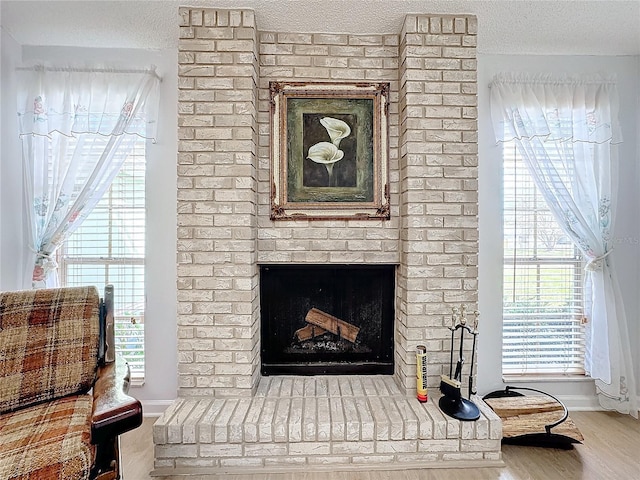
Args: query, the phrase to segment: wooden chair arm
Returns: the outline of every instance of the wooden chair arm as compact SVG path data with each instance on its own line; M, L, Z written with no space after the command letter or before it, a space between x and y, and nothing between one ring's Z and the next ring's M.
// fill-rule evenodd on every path
M114 438L123 433L138 427L142 422L142 407L139 401L127 395L130 377L129 365L122 359L118 358L116 361L99 367L97 379L93 391L94 398L91 428L91 442L96 445Z

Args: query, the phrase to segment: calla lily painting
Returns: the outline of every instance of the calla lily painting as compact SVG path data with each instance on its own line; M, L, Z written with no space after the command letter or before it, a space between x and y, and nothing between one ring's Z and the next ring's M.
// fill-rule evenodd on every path
M389 218L389 206L387 152L387 113L389 83L326 84L322 83L292 83L270 82L272 104L271 141L272 206L271 218L275 220L288 218L313 219L335 218L384 219Z
M352 168L350 173L348 163L355 167L355 150L344 142L343 149L340 149L340 142L351 135L351 128L347 122L333 117L323 117L318 119L318 114L303 115L305 127L309 130L313 130L312 126L315 121L326 130L325 134L331 142L321 141L310 146L306 158L312 162L323 165L326 172L326 177L324 171L314 172L313 165L304 165L303 185L321 187L354 186L356 181L355 168ZM347 148L348 156L338 169L344 172L340 176L339 172L334 176L334 165L345 157L345 148ZM317 135L308 134L307 137L317 139ZM356 119L348 118L354 124Z

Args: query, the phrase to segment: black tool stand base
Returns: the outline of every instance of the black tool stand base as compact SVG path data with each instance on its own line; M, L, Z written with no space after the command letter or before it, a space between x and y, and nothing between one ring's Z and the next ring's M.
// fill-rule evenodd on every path
M439 399L439 407L444 413L455 419L463 421L474 421L480 418L480 412L478 407L472 402L464 398L452 398L445 395Z

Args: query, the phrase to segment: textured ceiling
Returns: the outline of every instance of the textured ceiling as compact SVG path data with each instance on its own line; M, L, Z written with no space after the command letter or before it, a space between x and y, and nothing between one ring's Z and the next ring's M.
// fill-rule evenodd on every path
M58 1L0 0L0 24L19 44L97 47L158 49L176 48L178 35L177 10L180 5L222 8L247 8L255 10L258 28L262 31L374 34L398 34L406 13L460 13L475 14L478 18L478 51L482 53L519 54L640 55L640 0L617 1L613 0L584 1L580 0L553 1L529 0L474 1L470 0L207 0L159 1Z

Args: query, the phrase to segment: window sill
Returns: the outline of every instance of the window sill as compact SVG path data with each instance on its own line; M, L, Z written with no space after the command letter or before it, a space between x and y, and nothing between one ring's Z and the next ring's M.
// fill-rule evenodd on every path
M132 377L130 381L130 387L138 388L144 386L145 382L145 381L144 377Z
M531 383L548 382L552 383L569 382L594 382L591 377L584 375L573 374L571 375L502 375L502 381L506 384Z

